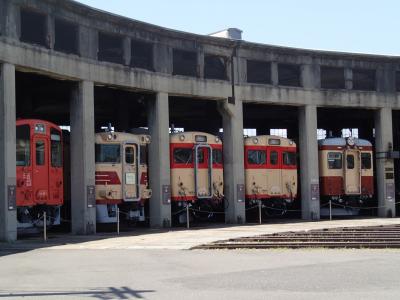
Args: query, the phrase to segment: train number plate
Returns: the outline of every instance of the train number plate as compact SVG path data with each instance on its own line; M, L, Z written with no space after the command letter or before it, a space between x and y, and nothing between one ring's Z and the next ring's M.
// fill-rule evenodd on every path
M14 185L9 185L7 186L8 210L15 210L16 208L16 186Z
M171 202L171 186L169 185L163 185L162 188L162 198L163 204L170 204Z
M95 207L96 203L95 190L95 186L93 185L88 185L87 188L87 206L90 207Z

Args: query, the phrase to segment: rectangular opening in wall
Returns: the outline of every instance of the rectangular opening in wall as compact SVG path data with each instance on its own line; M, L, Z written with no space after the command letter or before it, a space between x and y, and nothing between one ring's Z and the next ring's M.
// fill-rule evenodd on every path
M400 71L396 71L395 77L396 91L400 92Z
M123 64L123 39L121 36L109 34L107 33L99 32L98 51L98 60L116 63Z
M135 40L131 40L131 66L134 67L141 68L149 70L154 70L153 65L153 45L150 43Z
M321 66L321 88L328 89L345 89L345 85L344 68L335 67L331 67Z
M197 54L196 52L173 49L173 75L181 75L197 77Z
M376 88L376 70L370 69L353 69L353 89L356 90L374 91Z
M55 39L54 50L70 54L78 54L78 27L77 25L67 21L59 19L55 19Z
M227 59L224 57L213 55L205 55L204 60L204 77L208 79L218 79L225 80L227 79L226 64Z
M278 64L278 83L279 85L288 86L300 87L301 85L301 78L300 67L299 65L291 64Z
M271 84L271 63L269 62L253 60L247 60L247 82L249 83L270 84Z
M21 8L20 13L20 41L43 46L48 47L47 38L47 18L45 14L37 12L23 8Z

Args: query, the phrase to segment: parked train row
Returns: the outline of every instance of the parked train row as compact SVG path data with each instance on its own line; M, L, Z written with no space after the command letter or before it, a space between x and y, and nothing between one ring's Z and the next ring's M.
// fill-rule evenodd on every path
M44 210L50 218L46 221L54 225L61 224L60 210L64 202L63 156L63 138L61 128L47 121L29 119L17 121L16 153L17 161L17 214L19 227L26 227L41 223ZM112 223L117 221L117 206L123 214L123 220L146 221L145 207L152 193L148 178L147 150L152 138L146 134L107 131L95 134L95 161L96 165L95 182L97 221L101 223ZM200 215L203 210L209 218L211 212L224 212L223 149L223 143L220 137L203 132L185 132L170 134L171 199L173 212L177 212L178 220L183 222L186 215L178 213L188 205ZM245 195L248 208L261 201L264 207L272 208L282 213L298 198L298 169L296 144L292 140L276 136L264 135L244 138ZM320 193L322 204L331 201L352 206L359 206L373 197L374 192L372 144L367 140L348 138L329 138L319 141L319 157Z

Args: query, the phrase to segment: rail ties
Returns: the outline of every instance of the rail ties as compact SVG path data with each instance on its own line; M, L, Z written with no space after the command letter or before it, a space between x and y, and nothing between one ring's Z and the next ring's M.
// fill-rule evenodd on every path
M299 249L300 248L392 248L400 248L400 225L391 225L387 226L350 227L294 232L286 232L250 237L237 238L224 241L219 241L194 247L191 249L262 249L285 248Z

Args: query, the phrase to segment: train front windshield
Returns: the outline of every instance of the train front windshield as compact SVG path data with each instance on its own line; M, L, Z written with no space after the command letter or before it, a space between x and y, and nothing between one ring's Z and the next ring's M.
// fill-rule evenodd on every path
M121 160L120 155L121 150L120 149L120 145L118 144L96 144L95 147L95 159L96 163L120 163Z
M30 164L30 126L28 125L21 125L16 127L16 165L19 166L29 166Z

